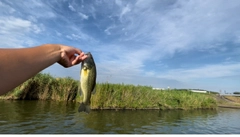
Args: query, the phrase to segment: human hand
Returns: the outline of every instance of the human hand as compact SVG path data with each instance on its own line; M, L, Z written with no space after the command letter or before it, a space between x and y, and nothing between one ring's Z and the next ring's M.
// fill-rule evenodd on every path
M61 65L66 68L76 65L83 61L83 60L87 58L87 56L79 49L73 47L61 45L60 46L61 53L60 60L57 62Z

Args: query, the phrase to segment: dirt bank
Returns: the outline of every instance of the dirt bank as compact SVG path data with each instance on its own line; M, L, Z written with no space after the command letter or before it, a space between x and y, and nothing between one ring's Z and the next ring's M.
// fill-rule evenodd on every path
M240 109L240 97L238 96L230 96L218 95L214 95L215 98L217 102L218 106L218 107L229 108L233 108Z

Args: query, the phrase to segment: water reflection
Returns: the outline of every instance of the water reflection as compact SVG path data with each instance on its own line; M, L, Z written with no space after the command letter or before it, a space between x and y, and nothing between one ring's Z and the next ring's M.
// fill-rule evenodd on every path
M240 110L234 109L202 110L191 110L187 111L179 110L168 110L164 111L152 110L133 110L117 111L111 110L93 111L89 114L83 113L78 113L77 111L79 104L77 103L72 103L48 101L16 101L0 100L0 133L36 133L47 134L56 133L61 134L66 133L70 134L85 133L131 133L135 134L144 133L157 134L178 134L185 133L189 134L196 133L208 134L239 133L239 125L237 120L240 118L239 114Z
M87 115L84 120L85 126L87 127L95 130L99 132L97 133L126 133L131 132L135 128L142 125L147 125L152 122L156 121L158 118L157 113L159 112L157 111L141 111L143 110L133 111L126 110L124 111L119 111L105 110L103 111L96 111L90 115Z
M214 117L214 115L217 115L217 110L193 110L189 111L177 110L168 110L164 111L152 110L151 111L141 110L129 111L131 110L119 111L104 111L98 111L86 116L84 120L84 126L93 129L99 133L184 133L184 129L178 127L184 127L184 125L187 129L189 125L193 125L196 120L201 120L201 122L207 121L209 117Z

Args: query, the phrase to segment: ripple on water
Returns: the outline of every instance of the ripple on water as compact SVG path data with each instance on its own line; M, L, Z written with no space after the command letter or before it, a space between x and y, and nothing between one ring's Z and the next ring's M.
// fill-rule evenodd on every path
M11 102L7 101L0 101L0 126L0 133L22 133L57 134L77 134L84 133L84 134L91 133L106 133L108 134L123 133L142 134L140 133L151 134L223 134L239 134L240 132L239 127L240 109L235 110L231 109L207 110L177 111L172 110L170 111L139 111L141 110L133 111L93 111L89 114L81 113L77 112L78 105L70 104L66 105L65 103L57 102L20 101L22 102L15 101Z

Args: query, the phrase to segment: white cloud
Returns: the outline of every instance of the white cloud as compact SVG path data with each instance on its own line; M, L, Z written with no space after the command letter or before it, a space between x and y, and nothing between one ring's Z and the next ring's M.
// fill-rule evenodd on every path
M143 70L142 69L144 66L143 62L145 61L147 55L149 57L149 53L145 50L130 50L127 48L121 45L102 45L98 48L94 49L94 52L100 53L95 56L97 60L98 66L97 66L99 70L98 74L101 75L105 76L106 75L110 75L128 79L131 77L135 77L139 75L145 75Z
M20 18L10 17L0 17L1 29L1 33L3 34L10 33L10 31L22 31L22 29L26 29L24 30L29 31L29 28L30 30L32 24L31 23L30 21L21 19Z
M62 33L59 32L55 30L56 35L58 36L62 36Z
M16 10L13 8L1 2L0 3L0 9L1 7L0 11L2 12L11 14L15 12Z
M76 11L74 7L73 6L69 4L69 6L68 6L71 11L75 12Z
M82 19L86 19L87 21L88 17L87 15L80 12L78 12L78 14Z
M84 50L93 52L96 57L99 73L101 78L111 75L113 81L121 80L132 81L145 77L150 81L151 79L162 81L167 79L171 81L182 81L205 78L214 78L235 75L239 75L239 66L232 61L237 62L236 56L240 54L239 45L240 37L240 13L240 2L232 0L226 3L224 0L210 0L206 1L196 0L146 0L124 1L119 0L111 1L101 1L92 2L82 1L78 2L74 1L69 2L53 1L33 1L35 2L24 1L20 3L6 2L0 2L0 35L0 45L11 47L33 45L39 41L61 42L78 46ZM229 61L227 64L222 63L216 64L203 65L203 67L195 68L178 69L170 68L166 71L166 67L162 70L163 65L169 67L165 59L170 57L174 59L179 53L184 54L193 53L196 51L202 53L201 57L206 53L220 54L225 53L228 55L223 56L222 62ZM161 67L155 64L153 69L149 61L154 62L161 62ZM234 46L228 45L228 42L236 44ZM70 17L68 13L72 13Z
M68 8L72 11L77 13L81 18L87 20L89 16L88 16L80 11L75 9L73 6L72 4L71 6L70 2ZM79 5L73 4L77 6ZM82 7L84 7L83 4ZM81 8L80 7L80 9L81 9Z
M104 31L107 35L111 35L111 30L117 27L114 25L107 27Z
M122 12L118 13L120 18L124 11L129 11L127 7L132 7L130 12L128 14L124 14L124 20L122 20L122 25L117 24L120 27L124 26L125 28L123 33L127 33L127 36L123 35L122 34L120 38L128 42L135 42L141 44L146 43L145 47L146 46L151 45L151 49L149 48L150 52L154 51L159 53L156 58L161 58L168 55L173 55L176 51L187 52L191 50L213 50L224 49L223 44L231 39L236 39L236 30L240 29L239 25L240 21L240 14L232 14L240 12L237 0L235 4L231 3L227 3L223 1L176 1L175 3L172 1L150 1L137 1L135 4L129 3L127 4L131 6L123 6L123 2L119 3ZM160 8L156 7L160 6Z
M0 22L1 26L0 30L1 38L0 45L7 47L20 47L24 45L26 46L30 46L27 44L31 43L31 44L33 43L31 39L29 40L25 40L28 39L28 35L31 33L39 33L41 32L41 28L39 28L35 23L34 25L31 21L11 16L7 17L2 16L1 18L0 16Z
M69 35L66 36L66 37L72 40L79 40L83 38L79 35L73 34Z
M122 1L120 0L115 0L115 2L118 6L122 6Z
M96 9L92 6L89 7L89 12L94 19L96 19Z
M72 30L74 32L76 32L71 34L66 35L66 38L77 41L89 41L89 43L94 42L96 41L93 39L93 38L82 32L81 31L81 30L76 31ZM74 30L74 27L73 28Z
M7 5L16 11L15 14L16 15L19 17L25 18L26 14L28 16L31 16L37 19L40 19L45 18L43 19L53 18L57 17L54 10L52 10L52 8L43 2L41 1L29 1L25 0L27 1L22 1L19 3L8 1L6 5Z
M240 44L240 31L239 33L236 37L235 41L233 41L237 44Z
M131 9L129 5L126 5L125 8L124 6L120 15L120 20L122 21L123 16L129 12L131 11Z
M240 68L240 64L239 62L235 62L236 63L213 64L211 65L205 65L201 67L197 68L193 68L177 69L171 69L164 73L161 73L157 76L160 78L177 79L177 80L186 81L190 81L194 79L203 78L213 78L228 77L235 76L239 75L240 77L240 71L239 73Z
M101 49L92 49L99 54L98 61L98 66L100 71L99 75L107 76L111 75L113 80L114 76L119 78L132 79L132 81L140 75L148 78L156 76L160 79L168 79L182 81L203 78L216 78L238 74L236 69L240 67L236 64L222 64L204 65L204 67L196 68L179 69L169 68L169 70L161 72L162 67L155 65L154 71L145 69L146 66L152 66L147 61L160 61L169 57L173 57L179 52L187 54L189 52L201 51L203 54L207 52L216 54L226 52L229 48L226 44L226 42L234 40L237 42L237 36L240 36L237 32L240 28L239 23L240 25L240 14L234 14L240 12L238 6L240 4L237 0L232 3L227 3L223 1L178 1L169 0L163 1L154 0L122 1L117 0L113 3L98 3L98 4L106 5L104 10L99 10L99 7L93 7L98 11L109 18L99 19L103 22L108 22L101 28L107 36L117 38L111 44L103 42L105 45L100 45ZM168 64L162 64L166 66Z

